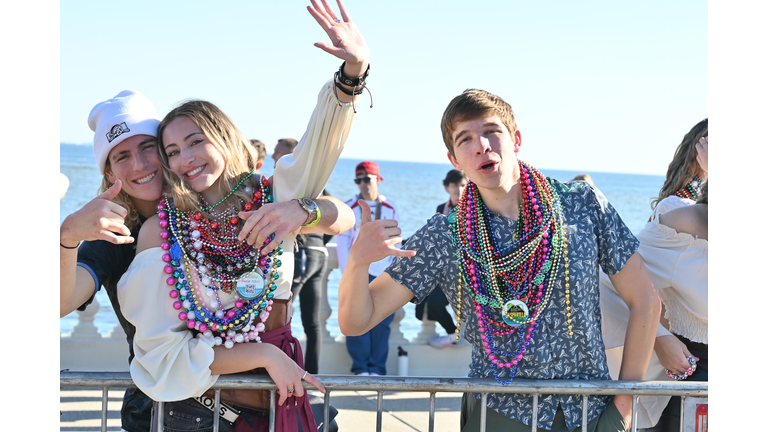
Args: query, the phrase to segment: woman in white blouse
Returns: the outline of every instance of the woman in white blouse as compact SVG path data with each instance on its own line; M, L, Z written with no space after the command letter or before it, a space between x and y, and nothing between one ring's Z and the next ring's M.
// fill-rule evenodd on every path
M708 381L708 180L703 186L701 195L696 204L671 210L659 216L657 223L650 222L638 236L641 242L640 252L650 271L663 305L661 324L672 333L656 338L655 352L668 375L693 381ZM678 431L680 420L680 397L673 397L666 406L657 427L652 431Z
M254 371L261 368L276 382L279 398L276 413L276 431L316 430L316 425L301 381L305 381L324 392L322 384L304 369L300 346L290 330L290 292L296 231L285 237L281 245L270 243L272 236L262 230L270 221L270 206L295 205L298 210L289 225L302 228L301 232L322 232L334 235L352 227L355 218L348 206L311 201L320 196L344 147L355 113L356 97L364 86L370 52L364 39L339 0L339 16L323 1L322 9L314 0L308 10L329 36L333 44L318 43L314 45L345 61L333 79L323 85L306 132L292 155L283 156L276 166L273 178L267 179L255 172L257 156L249 141L222 111L208 101L189 101L170 111L158 128L159 150L168 192L158 208L158 214L145 222L139 235L136 258L118 285L118 295L125 317L137 327L134 342L136 355L130 366L131 378L152 400L165 402L164 427L176 430L195 430L212 426L212 414L203 399L220 375ZM242 422L264 424L268 411L263 392L247 390L222 391L222 400L229 405L218 426L221 431L235 430Z
M651 363L645 376L645 380L661 380L673 378L706 381L708 376L708 193L708 181L703 184L698 203L667 211L648 223L637 235L640 242L639 251L662 301L663 309ZM601 307L603 315L603 335L612 374L620 362L623 342L623 330L626 326L626 307L618 299L609 281L601 279ZM679 430L679 398L640 396L638 411L638 427L656 431Z

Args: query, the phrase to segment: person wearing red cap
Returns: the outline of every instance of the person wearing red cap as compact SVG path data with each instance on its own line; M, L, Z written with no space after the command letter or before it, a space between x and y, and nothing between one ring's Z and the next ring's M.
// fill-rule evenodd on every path
M337 252L339 264L339 268L343 273L347 263L350 249L356 240L360 229L363 208L359 204L359 200L364 200L368 205L372 220L391 219L399 222L399 213L393 201L378 193L378 184L385 179L380 174L379 166L374 161L363 161L356 166L355 171L356 176L354 180L361 192L345 203L353 209L356 221L353 228L337 236ZM353 361L352 372L357 375L386 375L386 365L389 349L390 325L394 318L394 312L363 335L357 336L347 336L346 341L347 349ZM392 257L388 256L381 260L371 264L368 271L370 282L384 271L392 261Z

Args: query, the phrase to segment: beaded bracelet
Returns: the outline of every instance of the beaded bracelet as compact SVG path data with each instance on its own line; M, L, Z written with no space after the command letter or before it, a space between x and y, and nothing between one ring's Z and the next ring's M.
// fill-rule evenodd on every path
M697 365L696 360L692 357L688 357L688 361L691 366L682 374L676 374L672 372L667 369L666 373L669 378L679 380L679 381L684 380L695 372Z

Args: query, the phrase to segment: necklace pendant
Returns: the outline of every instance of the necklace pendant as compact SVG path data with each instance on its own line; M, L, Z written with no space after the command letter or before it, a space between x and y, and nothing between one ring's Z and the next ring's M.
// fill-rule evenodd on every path
M244 274L236 281L236 286L237 294L242 298L246 300L252 300L263 294L265 286L264 276L260 269L254 267L254 270Z
M511 326L516 327L523 325L525 320L529 317L529 311L527 305L519 299L513 299L505 303L502 309L502 316L505 323Z

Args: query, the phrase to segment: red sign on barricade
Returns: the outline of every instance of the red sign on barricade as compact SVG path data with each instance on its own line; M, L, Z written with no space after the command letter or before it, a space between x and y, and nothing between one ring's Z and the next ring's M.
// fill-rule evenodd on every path
M695 418L695 432L707 432L708 428L708 403L702 403L696 405Z

